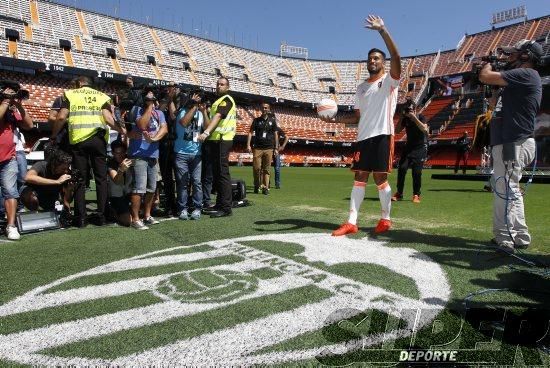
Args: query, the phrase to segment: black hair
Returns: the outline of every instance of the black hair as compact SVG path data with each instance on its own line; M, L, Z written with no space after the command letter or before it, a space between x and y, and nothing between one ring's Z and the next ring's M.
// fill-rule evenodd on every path
M118 139L117 139L112 142L111 141L110 148L111 146L111 151L114 152L114 150L118 148L122 148L125 150L126 150L126 146L122 140Z
M386 57L386 54L381 50L377 48L373 48L368 52L368 56L369 58L371 54L375 52L380 53L385 61Z
M72 156L70 155L66 152L60 149L53 149L50 154L47 160L47 168L51 174L52 173L53 173L55 168L62 164L66 164L70 165L72 162Z
M87 86L91 86L92 84L92 79L86 76L80 76L77 78L79 85L79 87Z

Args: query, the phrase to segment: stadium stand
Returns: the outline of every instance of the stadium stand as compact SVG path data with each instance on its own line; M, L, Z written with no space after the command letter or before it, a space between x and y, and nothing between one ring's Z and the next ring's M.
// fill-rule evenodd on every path
M341 111L351 110L357 85L368 77L366 62L361 60L309 60L289 58L253 51L222 43L84 10L44 0L8 0L0 2L0 57L44 63L47 69L52 65L73 67L102 73L129 74L153 80L164 80L212 88L218 75L228 76L233 91L253 96L255 100L268 99L279 102L273 107L280 124L292 138L323 142L352 142L355 138L356 128L321 122L312 109L318 100L331 96L341 107ZM465 36L455 49L402 58L402 79L399 90L399 103L408 95L420 104L429 123L432 141L450 142L465 130L472 131L476 113L480 110L482 101L473 88L448 97L433 97L432 78L468 73L480 57L494 51L499 46L513 44L522 38L541 39L548 51L547 39L550 29L550 15ZM66 88L69 77L61 79L46 69L32 75L0 70L0 78L18 80L32 93L27 105L37 123L45 122L50 104ZM260 113L249 99L239 109L238 136L246 135L253 117ZM288 156L291 162L303 162L305 157L326 157L321 154L299 152ZM439 147L444 151L433 156L438 162L446 160L445 147ZM406 136L402 133L394 138L398 145L406 140ZM20 38L7 37L6 30L15 30ZM115 88L108 81L102 85L105 90L111 91ZM465 101L472 100L469 107L465 109ZM458 98L458 108L452 109Z

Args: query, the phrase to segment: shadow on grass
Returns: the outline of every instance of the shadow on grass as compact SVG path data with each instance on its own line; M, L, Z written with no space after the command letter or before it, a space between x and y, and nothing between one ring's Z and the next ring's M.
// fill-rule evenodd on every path
M451 192L470 193L490 193L485 190L482 186L480 189L455 189L451 188L447 189L429 189L426 191L433 192Z

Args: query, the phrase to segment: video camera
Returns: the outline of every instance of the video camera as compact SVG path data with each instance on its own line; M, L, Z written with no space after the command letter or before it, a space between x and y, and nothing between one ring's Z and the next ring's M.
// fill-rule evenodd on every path
M3 92L0 92L0 98L3 99L10 99L10 100L14 99L25 100L29 99L29 91L22 89L19 83L14 81L6 80L0 80L0 90ZM7 94L3 91L7 88L12 89L15 93Z
M484 64L480 63L473 63L471 71L473 82L474 85L482 85L484 88L484 95L487 99L492 97L493 90L498 89L498 87L489 86L482 83L479 79L479 74ZM497 72L503 70L507 69L508 62L494 55L488 55L480 58L482 62L490 63L493 71Z

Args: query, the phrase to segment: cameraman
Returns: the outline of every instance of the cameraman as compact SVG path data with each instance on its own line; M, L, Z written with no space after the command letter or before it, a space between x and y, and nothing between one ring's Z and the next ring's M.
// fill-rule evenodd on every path
M159 156L159 142L168 132L165 117L163 112L157 109L157 98L155 94L155 90L146 88L142 91L143 96L144 106L137 108L137 115L136 124L128 135L130 142L128 152L128 156L134 161L130 171L133 176L132 194L130 194L131 204L132 227L138 230L145 230L149 228L146 226L159 223L151 215L151 214L157 182L157 163ZM144 221L140 221L139 214L142 196L144 196Z
M20 85L14 82L8 82L4 83L0 83L0 176L0 187L7 217L7 224L6 231L8 239L13 240L17 240L21 238L15 225L15 218L19 194L17 188L17 181L18 167L16 157L16 146L14 142L14 137L16 125L25 130L31 129L33 125L31 118L26 112L21 103ZM17 110L20 119L13 113ZM10 109L13 106L15 110Z
M463 174L466 174L466 170L468 163L469 153L471 149L471 141L468 136L468 132L464 131L462 136L457 140L456 145L456 157L454 170L454 174L458 173L460 166L461 160L463 164L462 169Z
M162 185L165 201L165 206L164 211L166 215L175 217L180 215L176 205L175 186L174 175L176 171L174 164L175 160L174 153L174 146L176 123L176 114L179 102L180 88L173 82L171 82L162 90L158 109L164 113L167 125L168 132L159 143L159 165L162 181Z
M72 161L72 157L60 149L54 149L50 154L46 161L40 161L34 164L28 172L25 178L25 185L21 191L21 198L25 207L32 211L36 211L40 208L46 211L53 211L55 208L55 202L58 201L61 195L64 208L66 211L70 211L70 205L74 188L74 182L69 174Z
M176 139L174 144L175 162L176 171L177 201L180 220L186 220L191 219L196 220L200 219L203 201L202 182L201 183L202 160L201 154L202 148L202 144L198 138L210 121L208 114L203 91L193 91L189 100L178 113L176 121ZM188 209L188 187L191 178L192 186L193 211L189 216Z
M271 105L264 101L261 105L262 115L253 120L247 137L247 151L253 155L254 192L258 193L260 189L264 195L269 194L269 183L271 163L274 152L278 152L279 146L277 123L274 115L271 111ZM251 146L251 140L254 132L254 140L253 149Z
M421 187L421 178L423 165L427 157L427 149L428 127L422 114L417 114L416 109L416 105L412 100L408 100L399 115L399 120L394 133L400 133L404 128L406 131L407 141L399 162L398 167L397 192L391 197L392 201L397 201L402 199L406 174L409 167L412 169L413 189L413 203L420 203Z
M498 93L500 101L497 105L490 129L494 171L492 178L494 189L493 214L493 242L503 251L512 252L517 248L524 248L530 245L531 239L525 220L523 199L519 186L523 169L531 163L535 156L534 125L536 115L541 105L542 85L540 76L535 69L540 63L543 53L542 46L534 41L521 40L512 47L501 48L508 59L503 71L494 71L491 63L486 63L480 71L479 78L483 84L501 87Z
M131 222L130 209L130 201L129 196L132 179L131 174L129 170L133 162L126 157L127 149L124 142L120 140L115 140L110 145L113 156L108 163L109 203L112 217L122 226L130 226Z

